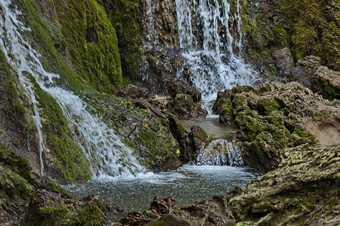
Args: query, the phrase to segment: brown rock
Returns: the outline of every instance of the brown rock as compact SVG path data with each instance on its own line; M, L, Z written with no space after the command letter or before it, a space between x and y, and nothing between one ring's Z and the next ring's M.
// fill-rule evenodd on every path
M183 81L177 80L179 81L174 81L170 82L168 92L170 96L174 99L175 99L177 94L185 94L190 95L194 102L200 101L202 99L202 95L201 94L196 88L191 86L185 82Z
M115 91L114 95L125 98L137 99L141 98L146 99L150 98L150 93L148 89L143 87L138 87L134 85L130 84L120 88Z
M190 118L204 117L207 115L207 111L204 109L202 109L200 105L194 102L191 96L187 94L177 94L173 101L168 104L170 110L171 108L171 112L179 117Z

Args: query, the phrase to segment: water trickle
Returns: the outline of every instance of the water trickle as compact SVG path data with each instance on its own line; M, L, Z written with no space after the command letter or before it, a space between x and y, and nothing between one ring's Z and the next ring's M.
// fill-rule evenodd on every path
M1 48L6 56L9 63L16 71L19 77L20 82L33 106L33 117L38 131L39 139L39 153L42 175L44 170L43 159L43 152L48 151L45 146L42 128L41 117L39 113L39 103L36 98L33 86L29 77L33 76L36 81L41 88L55 98L61 107L71 126L76 132L74 138L86 155L90 162L95 176L108 175L113 176L124 175L134 175L140 172L144 172L145 168L141 166L132 154L132 151L123 144L113 130L111 129L98 118L92 116L86 109L86 104L77 96L73 93L58 86L54 83L54 79L58 79L59 75L51 73L45 71L40 60L41 55L34 49L26 39L24 35L24 31L31 31L18 19L21 14L19 10L12 6L12 1L8 0L0 0L2 12L0 22L0 34Z
M239 53L242 49L241 17L240 14L240 4L237 0L237 10L236 15L230 16L230 4L225 0L220 1L202 0L194 0L190 1L182 0L176 0L179 37L179 41L182 55L186 60L186 64L178 72L177 76L179 79L188 80L198 89L202 92L204 102L210 102L216 99L216 94L219 90L230 89L236 85L250 85L256 80L256 73L241 57L234 54L233 47L239 48ZM231 28L229 24L231 20L237 20L237 25L238 39L234 38L231 33ZM184 77L184 71L189 69L191 73L189 77Z
M224 166L222 165L233 166L243 166L244 164L239 148L234 145L230 142L226 140L222 139L217 139L219 140L214 140L206 147L201 150L197 158L197 165L219 165Z

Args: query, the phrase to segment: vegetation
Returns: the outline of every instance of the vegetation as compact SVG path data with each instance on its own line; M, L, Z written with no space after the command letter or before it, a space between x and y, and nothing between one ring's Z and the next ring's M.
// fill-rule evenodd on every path
M339 2L336 0L318 1L314 0L276 0L269 3L261 3L256 6L249 7L247 1L243 0L242 13L243 31L246 32L246 38L249 44L248 51L252 57L257 59L262 62L271 57L271 55L275 50L287 47L291 49L295 60L302 59L306 56L311 55L315 55L321 57L323 66L324 64L335 70L340 70L340 18L339 14L340 8ZM271 18L277 18L274 22Z

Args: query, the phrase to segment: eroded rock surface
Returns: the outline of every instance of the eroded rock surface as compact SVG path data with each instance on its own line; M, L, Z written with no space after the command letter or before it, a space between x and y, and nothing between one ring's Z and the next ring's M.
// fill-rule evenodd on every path
M323 148L319 147L310 147L306 144L295 148L287 149L282 153L282 159L277 169L270 172L261 177L250 182L246 189L241 195L231 198L229 205L234 215L236 221L242 221L252 225L284 225L288 224L307 225L340 225L340 146Z
M264 172L271 170L277 167L280 161L280 156L285 148L292 147L307 143L328 144L340 144L338 139L340 128L338 127L340 114L339 109L340 106L338 101L329 102L298 83L281 84L283 83L265 83L255 87L242 86L233 88L230 95L219 95L223 98L230 98L227 100L217 100L217 102L227 103L221 109L227 109L229 115L237 124L240 128L241 136L246 152L244 156L245 161L250 165Z

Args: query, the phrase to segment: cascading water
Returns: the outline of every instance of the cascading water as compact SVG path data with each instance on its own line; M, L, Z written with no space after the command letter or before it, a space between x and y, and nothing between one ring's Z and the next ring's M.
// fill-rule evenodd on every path
M230 89L236 85L250 85L256 80L256 73L251 68L241 57L234 54L233 47L238 49L239 53L242 49L242 44L241 21L239 0L237 2L237 11L235 15L230 15L230 4L225 0L220 1L202 0L194 0L190 1L184 0L176 0L179 37L179 44L182 52L182 56L186 59L186 64L182 69L178 71L178 78L184 80L189 80L196 88L202 92L204 102L210 102L216 99L216 94L219 90ZM231 33L230 21L236 20L238 36L238 40L234 39ZM184 77L183 72L189 69L191 72L189 78Z
M218 165L239 166L243 166L243 162L241 154L238 148L230 142L221 138L210 143L207 147L202 149L199 154L197 158L197 165Z
M108 175L113 176L124 175L134 175L140 172L144 172L145 168L139 165L131 150L124 145L111 129L98 118L92 116L86 109L86 104L77 96L71 92L59 87L54 83L54 79L58 79L59 75L51 73L45 71L40 60L41 55L33 48L23 35L25 31L31 31L18 19L22 13L12 5L12 1L8 0L0 0L1 8L0 30L1 48L6 56L9 63L16 71L19 77L20 82L33 106L33 117L38 130L39 140L39 153L41 165L41 172L43 175L43 151L48 151L44 145L44 141L41 120L39 113L39 104L34 93L34 89L29 77L33 76L36 81L41 88L55 98L62 108L64 113L73 129L77 131L75 139L90 161L95 176Z

